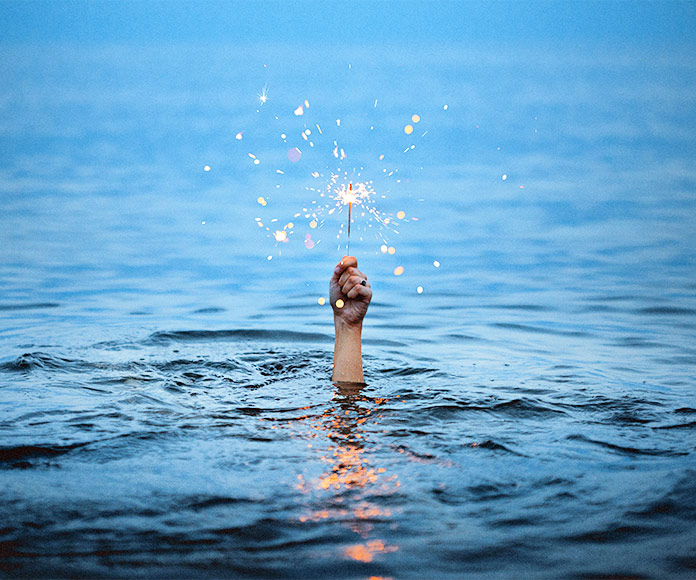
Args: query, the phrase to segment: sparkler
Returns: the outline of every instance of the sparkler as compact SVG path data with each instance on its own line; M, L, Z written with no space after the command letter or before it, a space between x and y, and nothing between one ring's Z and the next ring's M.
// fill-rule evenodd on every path
M278 108L270 102L267 84L257 93L258 109L271 107L274 120L291 127L279 126L276 130L284 144L285 154L277 163L289 161L300 170L305 163L312 163L304 170L318 181L317 185L306 185L304 189L319 195L292 215L300 221L298 230L307 225L311 231L321 229L333 213L342 213L344 206L348 206L346 254L350 254L352 227L352 206L355 205L360 217L356 222L356 233L362 243L364 234L369 234L381 244L382 253L395 254L395 249L387 244L386 230L398 235L398 227L405 222L405 212L385 213L379 209L376 202L386 198L391 186L401 184L404 180L395 165L396 157L385 161L386 154L375 155L378 160L372 160L363 165L357 163L351 170L345 168L348 155L342 146L340 135L344 125L340 117L335 120L335 127L317 123L308 100L292 103L296 108L288 107L286 113L293 111L289 121L273 114ZM256 223L278 247L290 242L294 233L292 221L283 227L281 218L267 216L262 220L260 216L255 218ZM421 116L412 114L403 130L410 140L415 139ZM319 231L304 234L304 247L310 250L321 242ZM272 206L279 198L268 192L261 192L256 201L261 207ZM280 190L285 184L287 170L270 165L275 172L275 189ZM261 151L250 152L247 148L246 152L254 166L262 166ZM335 158L323 168L317 165L317 153ZM336 236L338 248L342 247L343 225L340 225ZM412 156L415 144L411 143L402 153ZM240 130L236 135L236 141L247 140ZM267 164L272 158L267 154L262 160ZM373 175L377 181L367 178L368 174ZM373 109L378 107L376 98ZM411 216L408 221L419 219ZM297 144L304 143L301 150ZM371 132L375 126L369 126ZM297 173L297 168L290 171Z

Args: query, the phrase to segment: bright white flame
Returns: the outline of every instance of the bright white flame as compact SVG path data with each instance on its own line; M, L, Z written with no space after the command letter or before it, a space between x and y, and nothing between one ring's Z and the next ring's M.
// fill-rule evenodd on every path
M268 100L269 99L268 94L268 90L267 86L264 86L261 91L257 96L260 105L263 106Z

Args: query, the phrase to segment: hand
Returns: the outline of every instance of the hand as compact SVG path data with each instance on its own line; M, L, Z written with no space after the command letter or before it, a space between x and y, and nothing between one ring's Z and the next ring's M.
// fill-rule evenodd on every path
M351 326L360 326L365 315L372 297L372 291L369 283L364 275L357 268L357 258L350 256L344 256L335 269L330 281L330 300L334 313L335 318ZM343 300L343 305L340 309L337 305L337 300Z

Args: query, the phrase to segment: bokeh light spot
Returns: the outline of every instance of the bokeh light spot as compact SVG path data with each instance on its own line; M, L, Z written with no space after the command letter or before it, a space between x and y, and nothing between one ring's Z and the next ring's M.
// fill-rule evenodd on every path
M288 150L287 155L288 159L292 162L295 163L299 161L301 157L301 151L298 147L293 147Z
M399 276L403 274L404 272L404 267L402 266L397 266L394 270L393 272L395 276Z

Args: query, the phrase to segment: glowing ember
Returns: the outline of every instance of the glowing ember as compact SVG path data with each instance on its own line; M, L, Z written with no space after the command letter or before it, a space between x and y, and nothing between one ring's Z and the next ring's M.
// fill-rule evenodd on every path
M287 236L287 232L284 230L278 230L273 233L276 242L287 242L288 240Z
M301 116L304 114L304 110L302 105L299 105L294 111L294 115L297 116Z
M264 197L260 196L257 199L257 203L258 203L263 206L267 206L267 202Z
M388 248L388 252L390 255L394 255L396 250L395 249L394 247L390 247Z
M420 120L420 116L416 114L414 114L411 119L413 123L418 123Z
M393 272L395 276L399 276L403 274L404 270L404 267L402 266L397 266L394 270Z
M412 134L414 129L412 125L409 124L404 127L404 132L408 135Z
M342 299L338 299L335 304L337 308L342 309L345 303Z
M404 219L405 215L406 215L404 211L399 211L397 214L397 218L400 219Z
M326 301L324 297L320 297L318 300L318 304L323 306L324 304L325 306Z
M380 250L383 254L386 254L388 251L388 247L385 245L381 245Z

